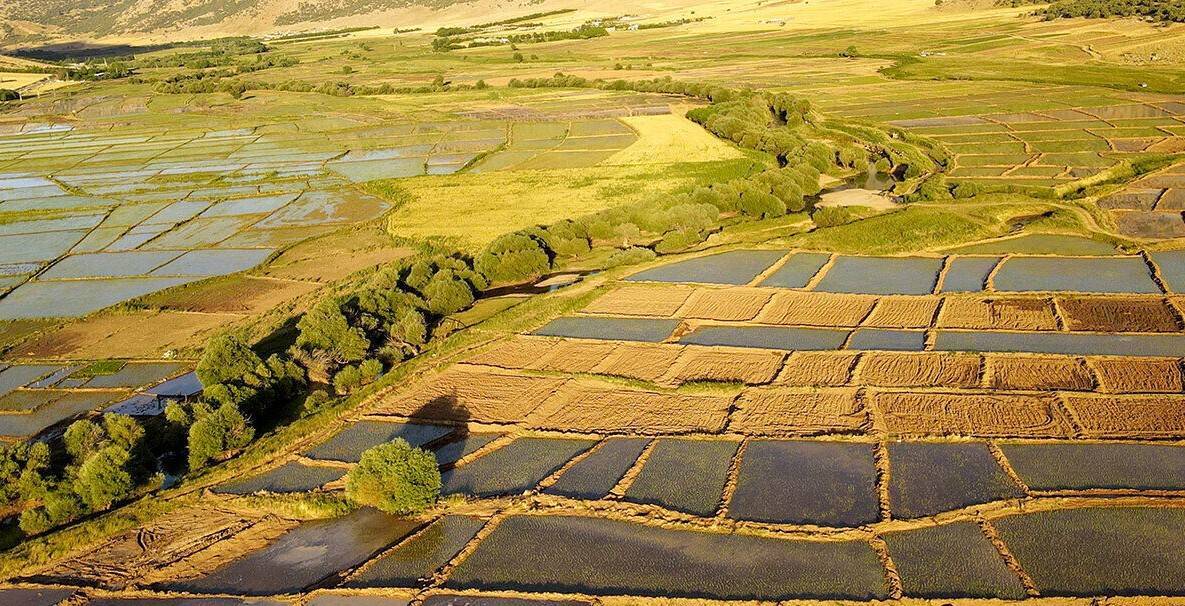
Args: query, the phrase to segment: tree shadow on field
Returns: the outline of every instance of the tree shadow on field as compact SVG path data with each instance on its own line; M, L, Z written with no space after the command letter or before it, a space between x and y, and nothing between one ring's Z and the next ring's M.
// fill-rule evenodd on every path
M469 434L468 424L471 419L471 415L466 406L460 402L457 393L453 392L436 396L409 414L409 418L414 421L424 421L434 423L446 422L450 425L456 425L456 430L436 441L436 446L465 440Z

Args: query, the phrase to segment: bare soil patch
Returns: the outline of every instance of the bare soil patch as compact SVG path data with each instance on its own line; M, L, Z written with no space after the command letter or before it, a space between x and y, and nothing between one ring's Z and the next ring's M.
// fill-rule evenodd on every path
M990 386L996 389L1007 390L1088 390L1094 389L1094 376L1083 360L1075 357L1061 356L1017 356L1011 355L999 356L989 355L986 361L986 372Z
M222 280L210 280L180 287L160 296L150 297L145 303L168 310L213 313L259 313L267 311L318 288L319 284L305 282L259 278L239 275Z
M1074 428L1058 407L1055 397L1049 395L938 393L886 393L876 393L873 401L884 417L886 428L890 433L900 435L957 435L993 437L1070 437Z
M748 288L729 288L727 289L697 289L691 296L681 316L690 318L725 321L745 321L754 319L774 294L767 290Z
M887 328L928 328L933 323L940 299L936 297L922 296L886 296L879 300L871 313L864 321L864 326Z
M875 352L866 354L857 368L856 383L860 385L894 387L927 387L972 388L979 386L981 361L978 355L970 354Z
M1072 330L1107 332L1174 332L1181 329L1178 317L1166 300L1159 298L1149 299L1145 298L1075 297L1066 298L1058 297L1057 303L1067 327Z
M1044 299L1022 298L977 298L949 297L944 303L937 319L937 327L942 328L1028 330L1057 330L1057 323L1054 308L1050 301Z
M785 352L744 348L716 348L689 346L682 353L663 381L678 384L695 381L738 382L749 384L761 384L770 382L778 373L786 356Z
M643 286L625 285L600 297L584 308L585 313L621 315L637 315L671 317L684 303L692 293L693 289L688 286L676 285Z
M860 354L856 352L841 351L837 352L827 352L799 351L791 354L774 383L790 386L842 386L847 384L851 377L852 371Z
M1103 395L1070 394L1065 396L1065 404L1071 410L1086 436L1092 438L1128 438L1161 439L1185 437L1185 396L1175 395L1120 396Z
M870 425L867 414L858 401L855 390L843 389L830 389L805 391L782 388L759 388L745 391L737 403L737 408L732 415L729 425L730 430L751 435L786 436L798 436L834 433L854 433L864 431Z
M1185 391L1185 378L1180 360L1173 358L1166 359L1116 358L1092 358L1087 362L1095 371L1098 377L1100 390L1112 393L1146 393L1153 392L1176 393Z
M862 295L804 292L777 293L759 316L758 321L765 324L822 326L857 326L869 314L877 300L876 296Z
M575 380L561 388L526 420L534 428L586 432L625 432L645 434L663 434L701 432L720 432L724 427L732 398L713 395L678 394L628 388L590 379L586 380Z
M461 366L456 366L446 370L408 394L389 396L389 403L379 409L377 413L405 416L424 419L458 421L515 422L520 421L568 380L564 378L527 376L503 370Z

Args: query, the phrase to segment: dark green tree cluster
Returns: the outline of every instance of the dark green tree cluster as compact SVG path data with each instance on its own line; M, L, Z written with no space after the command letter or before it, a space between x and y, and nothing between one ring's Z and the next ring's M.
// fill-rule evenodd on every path
M1185 3L1180 0L1060 0L1036 12L1048 20L1060 18L1073 18L1077 17L1090 18L1137 17L1160 22L1185 22Z
M155 471L155 447L138 419L109 412L96 420L78 420L68 427L59 444L52 448L50 442L41 441L0 447L0 492L6 509L19 512L19 526L27 534L38 534L93 512L102 511L129 498L139 489L159 484L161 478Z

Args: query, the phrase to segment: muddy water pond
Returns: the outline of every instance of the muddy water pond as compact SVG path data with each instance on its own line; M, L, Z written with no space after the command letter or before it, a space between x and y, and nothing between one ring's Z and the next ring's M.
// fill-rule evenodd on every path
M887 588L882 564L866 542L853 540L817 542L667 529L626 522L584 517L554 516L514 516L504 521L452 575L446 586L458 588L509 589L525 591L727 599L779 600L792 598L869 600L887 598Z
M224 565L200 578L168 584L168 588L184 592L242 595L275 595L301 592L346 569L354 567L417 528L420 522L409 518L399 518L366 507L339 518L308 521L287 532L270 545Z

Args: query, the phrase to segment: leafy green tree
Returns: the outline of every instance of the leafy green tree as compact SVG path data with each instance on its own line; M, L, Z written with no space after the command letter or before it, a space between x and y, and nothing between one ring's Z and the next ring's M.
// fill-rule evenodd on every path
M130 458L128 451L120 446L113 445L105 447L88 457L79 468L73 483L73 490L91 510L100 511L107 509L114 503L127 497L134 487L133 479L126 468Z
M106 433L102 427L89 420L84 419L73 422L67 429L63 437L64 444L67 452L75 462L80 463L102 447L107 438Z
M345 297L332 297L319 302L303 316L297 325L299 334L295 345L308 350L320 350L328 353L339 362L348 362L363 359L372 346L364 330L351 325L342 308L348 303Z
M239 380L256 369L263 362L247 343L238 337L229 334L215 337L208 342L196 369L197 374L203 385L207 386Z
M406 440L400 438L393 441L373 447L362 454L360 462L347 476L346 491L348 496L357 503L374 507L383 511L398 514L411 514L421 512L434 504L439 496L441 485L441 478L436 458L432 453L411 446Z
M333 379L334 390L339 394L349 394L361 385L361 376L358 367L353 365L347 365L338 370Z
M451 270L446 269L438 272L427 282L422 291L428 310L437 316L445 316L470 307L475 302L475 295L470 284L458 276Z
M197 470L210 461L221 458L225 453L245 447L254 438L254 431L237 407L229 403L225 403L212 411L197 411L197 419L190 427L188 437L188 461L190 470Z

